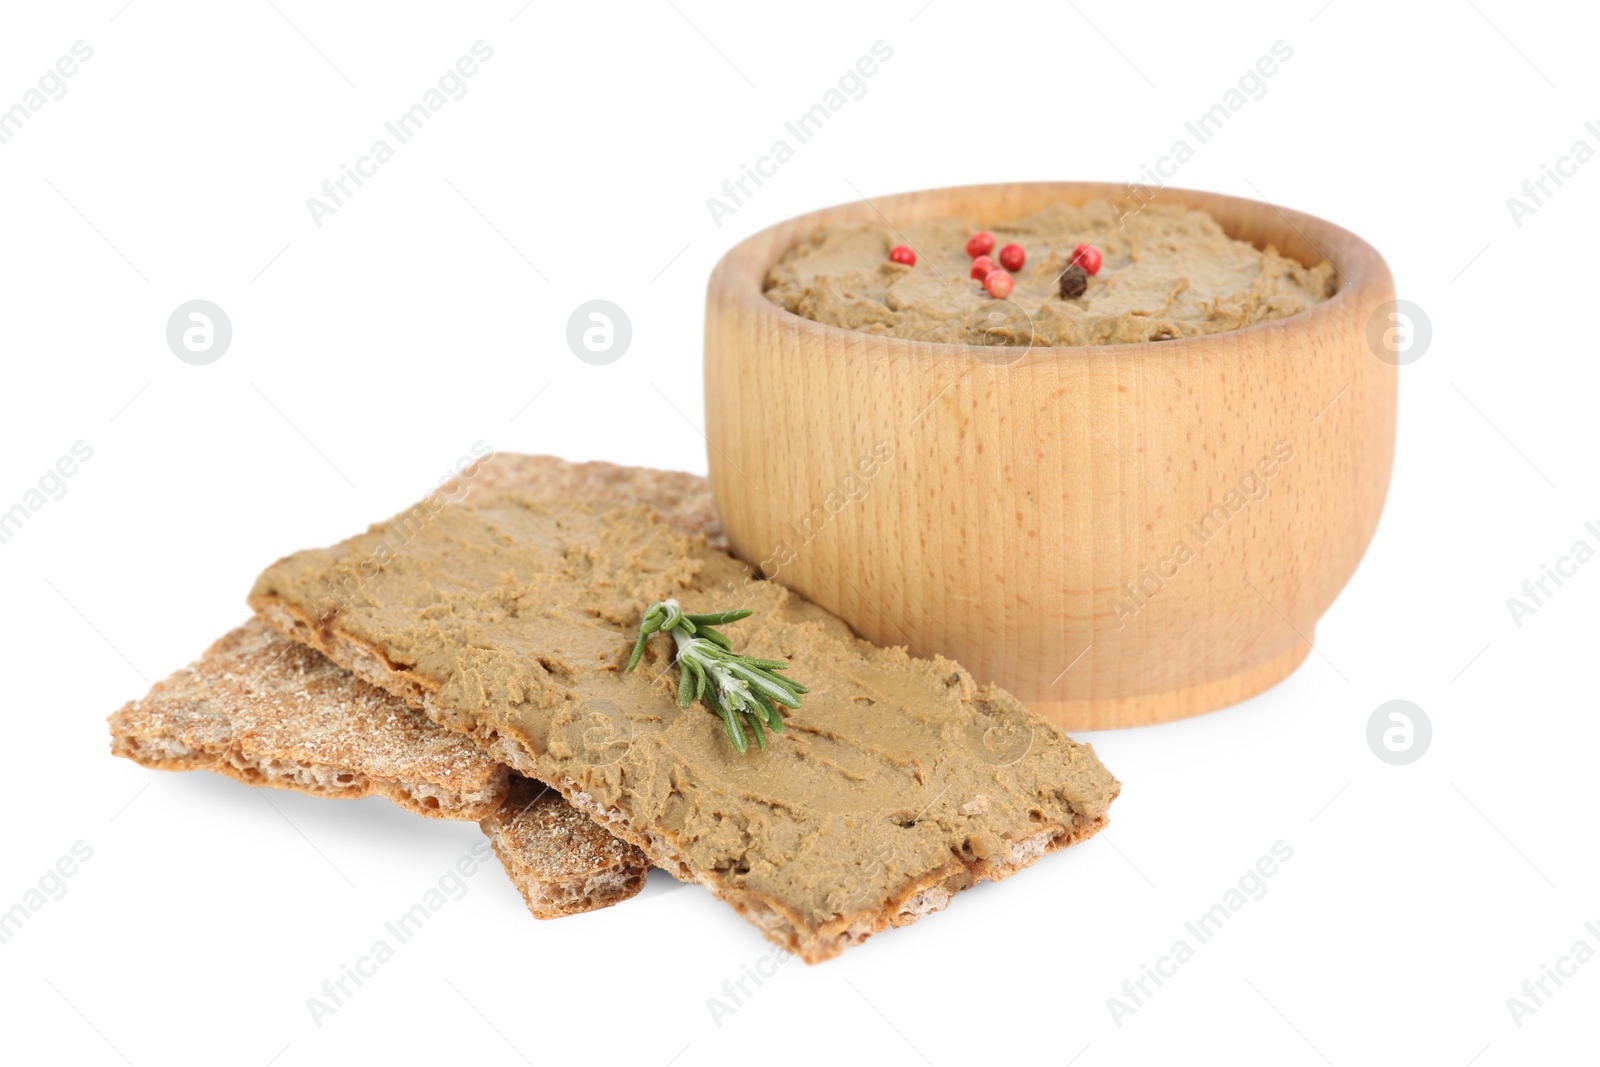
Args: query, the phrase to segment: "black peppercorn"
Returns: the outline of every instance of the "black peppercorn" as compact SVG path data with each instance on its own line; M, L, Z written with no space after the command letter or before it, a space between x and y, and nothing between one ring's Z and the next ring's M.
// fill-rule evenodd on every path
M1060 294L1063 299L1075 299L1084 295L1087 289L1088 275L1084 268L1075 264L1066 269L1059 277Z

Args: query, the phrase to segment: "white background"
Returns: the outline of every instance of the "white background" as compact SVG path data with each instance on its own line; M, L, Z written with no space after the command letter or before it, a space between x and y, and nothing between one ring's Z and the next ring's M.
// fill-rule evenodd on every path
M1600 923L1600 865L1594 854L1598 561L1586 565L1518 628L1505 602L1598 524L1594 241L1600 162L1588 163L1518 228L1505 201L1582 138L1599 149L1591 12L1506 0L1236 4L892 3L365 4L97 0L0 15L0 107L12 105L79 39L94 55L0 150L4 392L0 509L11 506L80 439L94 455L0 552L7 672L2 910L81 840L93 855L0 951L0 1054L9 1062L121 1063L729 1062L1435 1064L1593 1063L1600 962L1586 964L1518 1027L1506 1002ZM158 774L108 756L104 717L241 620L253 575L280 554L346 537L418 496L471 444L704 471L700 352L706 274L732 242L791 214L864 195L1002 179L1134 179L1280 39L1294 55L1172 183L1274 200L1339 222L1376 245L1433 324L1432 348L1402 372L1398 455L1388 507L1366 561L1317 630L1317 652L1286 682L1246 704L1180 723L1089 738L1125 787L1106 834L815 969L792 961L719 1026L706 1001L773 951L731 908L657 873L640 899L593 915L537 924L493 865L319 1029L305 1003L472 847L477 828L420 820L378 800L338 803L244 787L211 774ZM305 204L481 38L495 54L426 128L319 229ZM704 203L881 39L894 57L720 229ZM1279 840L1294 850L1267 888L1119 1027L1107 1004ZM616 301L633 320L632 348L605 368L576 360L563 340L568 314L591 297ZM1433 722L1432 748L1409 767L1380 763L1364 740L1372 710L1396 697L1417 702ZM227 309L233 346L210 367L181 364L165 346L168 314L194 297Z

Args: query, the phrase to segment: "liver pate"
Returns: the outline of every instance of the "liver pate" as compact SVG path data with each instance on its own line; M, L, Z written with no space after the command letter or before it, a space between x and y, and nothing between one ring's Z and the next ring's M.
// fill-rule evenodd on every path
M764 290L769 300L802 317L852 330L930 342L983 345L1081 346L1144 342L1223 332L1296 314L1332 296L1336 280L1331 263L1307 267L1269 247L1261 250L1229 237L1207 212L1170 205L1153 205L1122 215L1108 199L1076 207L1055 205L1018 220L994 223L955 218L911 224L899 230L877 225L832 225L820 227L769 271ZM1008 300L994 301L970 274L972 260L964 249L969 236L983 228L994 232L997 249L1015 241L1026 249L1027 257ZM1063 298L1059 281L1079 243L1099 247L1105 261L1080 298ZM918 253L914 267L888 261L891 246L907 243Z

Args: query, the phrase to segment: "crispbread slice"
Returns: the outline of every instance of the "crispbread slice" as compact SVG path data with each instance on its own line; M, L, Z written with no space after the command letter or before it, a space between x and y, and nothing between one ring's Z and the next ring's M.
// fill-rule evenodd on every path
M828 959L886 927L916 921L980 879L1000 879L1101 829L1120 787L1087 745L1079 745L996 686L978 687L959 665L945 659L921 660L853 638L840 621L773 582L755 581L743 564L663 524L647 510L508 493L476 494L407 535L399 552L391 547L405 514L331 548L302 552L268 568L250 600L262 617L475 740L513 769L542 780L678 878L706 885L779 944L810 962ZM751 606L756 616L726 628L738 650L788 661L811 690L769 752L734 753L717 719L700 707L677 708L662 641L653 642L639 671L622 671L644 606L671 595L696 612Z
M558 792L535 780L513 775L509 796L500 809L480 822L495 852L534 916L543 919L586 912L632 896L642 890L650 866L641 853L616 839L593 820L567 803Z
M251 785L266 785L327 797L350 798L380 795L408 810L427 817L477 821L498 810L508 793L508 771L467 740L440 729L405 703L357 679L317 653L253 618L215 642L199 661L156 684L145 698L129 703L109 718L115 754L159 770L209 769Z
M157 770L209 769L251 785L288 789L325 797L354 798L380 794L407 810L433 818L477 820L536 918L554 918L609 906L635 895L643 885L650 864L636 848L614 838L549 790L542 797L467 739L435 726L424 714L254 619L219 639L198 662L156 684L145 698L128 704L110 717L113 753Z

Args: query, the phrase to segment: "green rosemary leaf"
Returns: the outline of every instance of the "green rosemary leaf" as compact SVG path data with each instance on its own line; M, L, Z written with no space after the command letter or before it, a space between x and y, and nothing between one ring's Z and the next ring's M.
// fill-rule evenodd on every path
M740 620L753 614L753 609L738 609L725 612L715 613L690 614L685 616L697 625L706 624L717 626Z
M679 660L680 672L677 699L680 708L687 708L694 698L697 690L697 686L692 675L692 670L687 660Z
M789 689L797 696L811 692L808 687L788 677L773 675L775 681Z
M785 687L768 675L756 670L751 669L738 662L728 663L728 670L747 682L755 690L773 700L780 701L792 699L794 695Z
M737 713L717 697L716 691L712 690L708 695L708 701L723 719L726 725L729 736L735 747L741 753L745 753L748 747L739 723Z
M626 671L632 671L640 661L647 645L651 633L641 629L641 632L626 666Z
M783 687L796 695L795 690L800 687L792 680L774 673L768 669L756 667L753 669L769 682Z
M766 724L776 733L783 731L783 717L776 704L761 694L756 694L756 700Z

